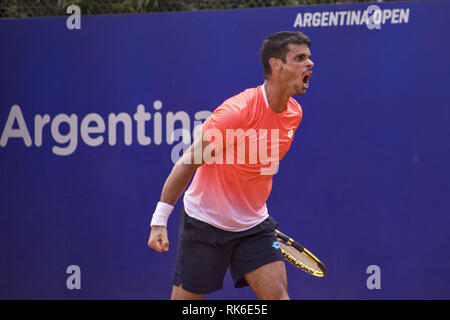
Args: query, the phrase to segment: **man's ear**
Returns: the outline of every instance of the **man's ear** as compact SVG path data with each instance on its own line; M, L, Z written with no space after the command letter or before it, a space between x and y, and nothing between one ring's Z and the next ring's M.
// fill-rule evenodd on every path
M282 64L280 59L274 58L270 58L269 61L269 63L271 67L272 71L278 70L281 69L281 64Z

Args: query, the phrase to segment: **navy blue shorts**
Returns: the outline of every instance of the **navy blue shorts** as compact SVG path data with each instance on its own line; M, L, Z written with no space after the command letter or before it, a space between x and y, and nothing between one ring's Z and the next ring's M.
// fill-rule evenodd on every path
M248 284L244 277L248 273L266 264L276 261L284 260L273 232L278 224L270 217L251 229L240 232L230 232L216 228L206 223L188 216L183 209L181 215L178 239L178 246L172 284L177 286L182 283L182 288L191 293L206 294L222 289L225 275L228 267L236 288L247 286Z

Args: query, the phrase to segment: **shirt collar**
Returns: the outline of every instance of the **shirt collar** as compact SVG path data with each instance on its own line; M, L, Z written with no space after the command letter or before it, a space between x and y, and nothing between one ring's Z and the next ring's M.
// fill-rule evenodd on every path
M265 103L267 108L269 108L269 104L267 98L265 89L264 84L261 85L261 89L264 99Z

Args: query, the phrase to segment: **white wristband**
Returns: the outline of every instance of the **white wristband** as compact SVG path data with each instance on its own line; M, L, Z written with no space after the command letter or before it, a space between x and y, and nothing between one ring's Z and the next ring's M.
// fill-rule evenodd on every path
M157 225L158 226L167 226L167 223L168 219L174 208L175 207L171 205L163 202L158 202L157 206L153 215L151 222L151 226Z

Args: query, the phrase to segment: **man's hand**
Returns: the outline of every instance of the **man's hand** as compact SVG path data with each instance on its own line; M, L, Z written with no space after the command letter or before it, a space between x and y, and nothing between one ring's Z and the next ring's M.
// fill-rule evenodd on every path
M159 252L167 252L169 249L169 244L167 232L167 228L164 226L158 226L154 225L156 226L151 227L151 230L148 242L148 246Z

